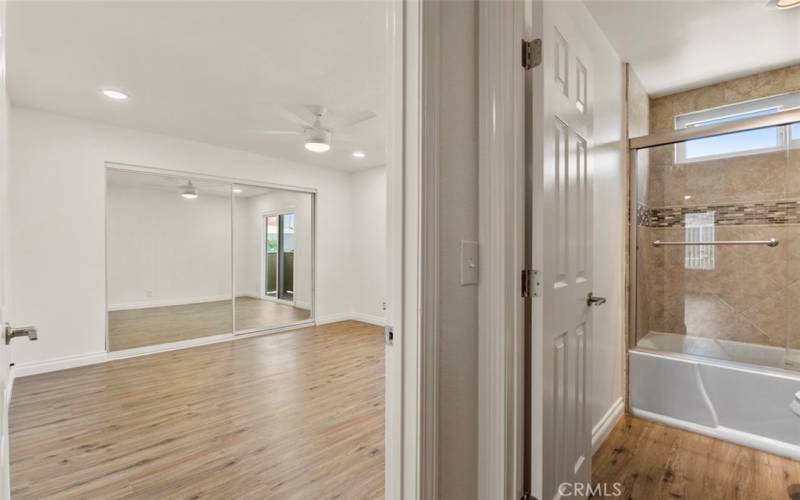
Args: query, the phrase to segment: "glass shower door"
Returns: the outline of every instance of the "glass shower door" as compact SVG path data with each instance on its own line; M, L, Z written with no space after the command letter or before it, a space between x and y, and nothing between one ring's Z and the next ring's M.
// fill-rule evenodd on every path
M781 368L798 367L791 362L797 353L800 323L800 152L791 146L789 127L772 127L638 150L636 161L636 251L635 342L638 347Z

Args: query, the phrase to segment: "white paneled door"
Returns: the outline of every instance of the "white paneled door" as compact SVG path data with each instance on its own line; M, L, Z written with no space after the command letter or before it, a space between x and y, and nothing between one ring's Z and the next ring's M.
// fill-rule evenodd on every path
M592 144L594 76L591 43L581 25L587 14L582 2L530 1L528 5L528 36L542 40L541 64L530 71L527 99L531 121L528 166L532 181L532 217L531 252L533 268L541 271L537 296L532 300L531 357L531 491L538 499L585 498L591 474L591 421L589 412L590 370L590 347L592 336L592 316L588 298L592 292L592 162L590 152Z

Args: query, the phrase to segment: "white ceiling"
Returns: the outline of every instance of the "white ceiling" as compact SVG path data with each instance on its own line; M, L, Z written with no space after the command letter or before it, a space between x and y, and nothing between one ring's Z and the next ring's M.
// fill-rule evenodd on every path
M623 60L630 63L647 91L653 96L664 95L800 62L800 8L780 11L765 0L681 0L586 0L586 5Z
M384 163L384 2L324 1L206 2L98 2L10 2L7 13L9 94L14 104L251 151L268 156L339 169L354 170ZM260 129L292 129L296 127L281 114L281 107L317 104L326 106L332 119L363 110L371 110L379 116L333 135L331 152L318 154L305 151L301 135L269 136L254 132ZM112 101L98 94L106 86L131 94L127 102ZM368 156L360 161L350 157L353 150L364 150Z

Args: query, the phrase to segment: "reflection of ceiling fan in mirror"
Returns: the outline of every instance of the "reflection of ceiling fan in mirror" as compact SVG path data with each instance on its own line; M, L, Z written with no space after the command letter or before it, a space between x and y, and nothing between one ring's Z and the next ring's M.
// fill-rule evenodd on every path
M338 131L373 118L377 115L367 110L355 113L338 120L326 121L326 107L319 105L308 105L294 109L284 108L281 113L284 118L298 126L300 130L260 130L256 133L271 135L305 135L305 148L310 151L320 153L328 151L331 146L331 136L335 132L339 135Z

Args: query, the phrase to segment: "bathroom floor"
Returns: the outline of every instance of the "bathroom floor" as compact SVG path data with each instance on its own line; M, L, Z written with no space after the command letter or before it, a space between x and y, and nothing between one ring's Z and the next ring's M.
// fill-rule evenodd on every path
M781 499L800 500L800 462L652 422L625 415L593 457L593 485L606 484L606 491L613 492L614 483L620 483L621 497L636 500L676 499L695 500L727 500L744 499L776 500Z

